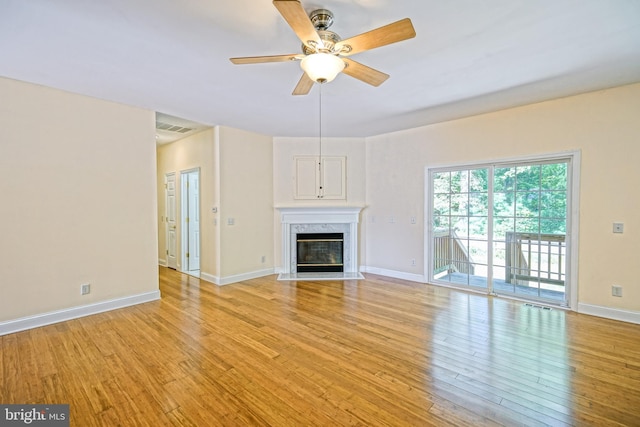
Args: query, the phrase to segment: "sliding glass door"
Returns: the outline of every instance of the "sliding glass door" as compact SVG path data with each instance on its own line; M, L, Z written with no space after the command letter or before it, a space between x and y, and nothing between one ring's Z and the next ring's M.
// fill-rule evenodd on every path
M433 277L441 281L478 288L488 288L489 268L488 255L490 246L489 215L488 168L434 171L432 175L433 203L432 215L433 233Z
M502 166L494 168L493 235L495 249L494 260L494 277L500 280L494 280L493 287L496 293L514 294L523 297L565 303L567 214L568 186L567 161L557 163L510 166Z
M464 287L560 305L568 305L568 294L566 286L568 257L567 239L571 157L532 161L433 169L429 169L429 194L430 246L428 250L430 266L430 281Z

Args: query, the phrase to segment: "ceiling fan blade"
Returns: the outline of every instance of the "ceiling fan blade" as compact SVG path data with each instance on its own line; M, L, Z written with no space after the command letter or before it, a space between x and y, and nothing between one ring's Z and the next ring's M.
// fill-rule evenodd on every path
M343 57L343 61L348 65L344 68L343 73L376 87L380 85L390 77L389 75L352 60Z
M320 37L306 12L298 0L274 0L273 3L283 17L294 31L303 44L314 49L317 47L325 47Z
M292 94L293 95L307 95L310 91L313 86L314 82L315 81L311 80L306 73L303 73L303 74Z
M408 17L401 20L356 36L338 42L335 47L336 51L345 48L341 55L346 56L394 43L415 37L416 33L411 21Z
M301 59L305 55L297 54L289 54L287 55L261 56L253 57L244 57L230 58L230 61L235 64L250 64L259 63L282 62L292 61L294 60Z

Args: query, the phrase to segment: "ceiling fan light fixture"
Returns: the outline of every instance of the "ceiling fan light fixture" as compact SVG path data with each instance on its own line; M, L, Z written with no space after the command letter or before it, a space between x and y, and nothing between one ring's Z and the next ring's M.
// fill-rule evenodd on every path
M345 67L344 61L340 58L333 54L325 53L317 53L305 56L301 62L301 67L311 80L320 83L324 83L331 82Z

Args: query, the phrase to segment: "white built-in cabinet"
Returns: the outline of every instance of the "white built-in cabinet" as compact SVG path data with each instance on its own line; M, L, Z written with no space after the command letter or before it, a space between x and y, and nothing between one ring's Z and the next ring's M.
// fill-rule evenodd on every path
M346 157L330 156L324 156L320 159L316 156L296 156L294 159L294 199L321 199L346 200Z

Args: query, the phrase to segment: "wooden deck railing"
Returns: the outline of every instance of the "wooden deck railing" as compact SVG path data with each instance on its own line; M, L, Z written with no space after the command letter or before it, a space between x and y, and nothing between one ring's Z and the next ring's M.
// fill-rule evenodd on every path
M565 234L543 234L506 232L505 282L526 285L531 281L564 286L565 282L566 240Z
M455 272L467 273L473 275L474 273L474 267L471 261L467 248L463 244L454 231L444 230L434 230L434 275L446 271L450 273Z

